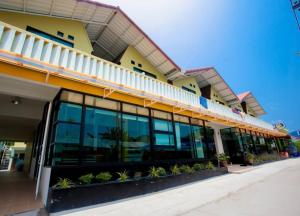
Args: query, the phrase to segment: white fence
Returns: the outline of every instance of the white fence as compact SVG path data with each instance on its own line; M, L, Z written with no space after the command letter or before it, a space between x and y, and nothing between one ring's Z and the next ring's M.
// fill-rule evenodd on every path
M229 118L247 123L261 127L266 129L273 130L273 126L270 124L258 118L256 118L242 112L239 114L233 112L231 108L228 107L214 102L210 100L207 100L207 106L208 110L218 114Z

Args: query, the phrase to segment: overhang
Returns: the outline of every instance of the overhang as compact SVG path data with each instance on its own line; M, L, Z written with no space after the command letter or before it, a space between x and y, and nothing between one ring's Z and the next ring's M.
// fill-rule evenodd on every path
M241 103L242 102L246 102L247 106L248 106L255 112L256 116L260 116L266 114L265 110L263 108L259 103L257 100L250 91L249 91L242 93L238 95L237 95Z
M98 56L107 60L112 61L116 60L124 51L129 45L133 46L142 55L153 65L168 78L171 76L170 80L174 79L182 73L180 67L168 57L150 37L128 17L128 15L118 7L112 6L89 0L65 0L61 1L55 0L34 0L29 1L25 0L0 0L0 10L52 17L74 20L84 23L86 31L93 46L94 51L94 55Z
M233 104L238 102L239 101L237 97L230 87L229 86L217 71L215 68L211 67L206 67L208 68L201 68L189 70L188 69L185 73L186 76L192 76L196 78L199 88L202 88L211 85L224 100L229 104Z

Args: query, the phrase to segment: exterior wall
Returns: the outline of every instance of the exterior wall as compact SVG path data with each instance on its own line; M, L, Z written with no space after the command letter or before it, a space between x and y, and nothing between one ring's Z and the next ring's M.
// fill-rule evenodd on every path
M195 78L193 77L186 77L188 78L184 78L173 81L173 85L178 87L181 88L182 88L182 86L186 87L187 88L195 91L198 96L201 96L201 92Z
M74 43L74 48L88 53L92 53L93 49L85 29L83 23L78 21L68 20L56 18L42 16L30 15L20 13L8 12L0 12L0 20L4 22L15 26L25 30L27 26L30 26L44 32L52 35L57 37L57 31L60 31L64 33L64 37L61 39ZM68 35L74 36L74 41L67 39Z
M158 80L160 80L164 82L167 82L167 80L165 76L160 72L147 60L133 47L131 46L129 46L124 53L121 58L120 61L121 66L123 66L132 70L133 70L133 67L136 67L140 69L148 72L156 76ZM135 65L131 64L131 60L135 62ZM142 67L138 67L138 64L142 64Z
M228 103L218 94L216 90L212 87L211 90L211 100L215 102L218 101L222 101L220 102L224 103L225 106L228 106Z

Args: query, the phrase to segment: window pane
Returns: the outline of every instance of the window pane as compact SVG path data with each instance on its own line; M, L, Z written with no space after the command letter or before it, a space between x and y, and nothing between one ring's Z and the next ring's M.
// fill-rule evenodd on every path
M79 145L77 144L68 144L56 143L54 147L54 154L53 159L52 161L53 165L63 165L70 164L68 165L78 164L79 162Z
M175 123L176 135L177 147L178 157L181 159L189 159L193 157L192 146L193 142L192 138L190 125L185 124L181 123Z
M122 155L123 161L146 161L150 159L150 143L149 126L149 122L148 118L131 115L127 115L123 114L122 119L123 132L122 141Z
M115 101L105 99L97 97L90 96L86 96L85 99L85 104L90 106L94 106L98 107L103 108L114 110L119 110L120 108L120 103Z
M164 134L156 133L155 136L155 145L170 146L172 146L173 148L174 144L174 136L169 134Z
M83 101L83 95L78 93L66 91L63 91L61 95L61 100L77 103L82 103Z
M203 145L204 134L203 127L195 126L193 126L194 137L195 141L194 139L196 151L196 157L199 158L203 158L205 157L204 152L204 143Z
M189 118L185 116L178 115L174 115L174 121L182 122L185 123L189 123Z
M63 121L78 123L82 122L81 121L81 119L82 107L79 105L69 104L67 103L61 103L60 106L58 114L58 120Z
M58 123L56 127L55 140L56 143L79 143L80 139L80 125L78 124L60 123Z
M173 131L172 122L162 120L156 119L154 119L154 130L164 131L168 132L172 132Z
M118 115L116 112L98 109L90 108L86 108L85 128L84 132L83 153L83 162L90 163L102 162L107 161L118 161L118 146L117 141L120 137L121 132L118 126Z
M158 118L170 120L172 119L171 117L171 113L164 112L156 110L152 110L152 116Z
M210 158L214 158L216 154L216 149L214 139L214 130L212 128L206 127L206 133L207 137L206 141L207 145L207 157Z

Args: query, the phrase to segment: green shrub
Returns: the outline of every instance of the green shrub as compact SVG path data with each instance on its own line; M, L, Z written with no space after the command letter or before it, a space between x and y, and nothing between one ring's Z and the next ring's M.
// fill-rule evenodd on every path
M205 165L200 163L196 163L193 165L193 169L196 171L204 170L205 169Z
M210 161L206 164L206 169L211 170L215 169L215 168L214 164Z
M164 168L163 167L159 167L157 168L153 166L152 166L149 171L149 174L151 178L158 178L162 176L165 176L167 174Z
M156 167L152 166L149 171L149 176L152 178L159 178L159 176L158 169Z
M66 178L59 178L58 182L52 187L55 189L65 189L70 188L75 186L75 185L70 179Z
M79 176L79 181L84 184L90 184L92 181L94 177L92 173L91 173L84 175L80 177Z
M121 172L117 172L117 173L119 176L118 181L123 182L127 181L129 177L128 174L129 173L125 170Z
M112 176L109 172L101 172L95 177L96 179L97 180L102 182L106 182L110 180L111 180Z
M170 167L170 172L171 170L172 175L179 175L181 173L180 170L180 169L176 163L175 165Z
M188 165L183 165L181 167L180 165L180 170L183 174L184 173L190 174L194 172L194 170Z
M231 158L224 153L219 153L221 154L217 154L216 156L218 160L218 161L223 162L223 161L227 161Z
M163 167L159 167L157 168L158 172L158 174L161 178L161 176L166 176L167 175L166 171Z

